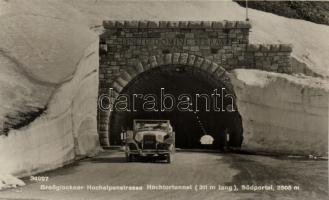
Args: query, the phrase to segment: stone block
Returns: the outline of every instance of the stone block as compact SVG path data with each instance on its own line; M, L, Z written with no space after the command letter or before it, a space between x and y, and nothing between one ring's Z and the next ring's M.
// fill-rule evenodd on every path
M204 45L203 45L199 47L201 50L210 50L210 46Z
M236 26L236 28L243 28L250 29L251 28L251 24L249 22L245 21L237 21Z
M139 74L135 68L131 66L130 66L126 68L126 70L130 75L132 79L138 75Z
M271 49L270 45L267 45L264 44L260 45L260 51L265 52L266 52L270 51L270 47Z
M258 51L259 49L259 45L255 44L248 44L247 49L247 51L252 52Z
M187 64L188 54L186 53L181 53L179 60L179 64L180 64L184 65Z
M129 81L132 79L131 75L126 71L125 70L121 73L121 77L126 80Z
M140 73L144 72L144 70L143 66L141 62L137 61L134 65L137 72Z
M100 124L99 125L99 130L102 131L107 131L108 129L108 124L102 123Z
M196 57L195 55L191 55L191 53L188 57L187 65L188 64L190 66L194 66L194 64Z
M139 21L139 28L148 28L148 21Z
M223 29L225 27L225 23L223 22L213 22L212 24L212 28L217 29Z
M157 61L155 56L150 56L149 61L151 68L157 67L158 65Z
M194 33L185 33L185 38L192 39L194 38ZM193 39L193 43L194 45L194 41Z
M233 58L233 53L226 53L225 55L226 59Z
M208 70L210 73L214 73L217 69L219 67L218 64L217 64L213 62L212 63L211 65L208 69Z
M272 44L274 45L270 45L270 51L275 52L279 51L280 47L280 45L278 45Z
M173 59L173 64L179 64L179 61L180 53L173 53L173 57L172 61Z
M121 77L118 77L116 80L117 84L118 82L120 86L125 87L128 83L129 82L125 80Z
M287 52L291 52L292 50L292 46L288 44L281 44L280 47L280 51Z
M245 59L244 56L239 56L237 57L239 61L243 61Z
M174 32L167 32L166 34L165 32L165 37L168 38L176 38L176 33Z
M149 21L148 24L148 28L159 28L159 22L157 21Z
M289 56L291 52L287 51L281 51L276 54L282 58L279 59L282 59L284 57L288 57Z
M280 56L274 56L273 59L273 61L279 61L280 60Z
M108 112L101 111L100 110L99 115L102 120L100 121L104 122L108 122L108 118L110 115L110 113Z
M128 28L138 28L139 22L140 21L125 21L125 27Z
M150 70L148 69L151 69L151 65L148 63L144 64L143 63L144 71Z
M189 21L188 26L188 28L201 28L202 26L202 22L200 21Z
M171 64L172 64L172 55L170 52L169 54L165 54L164 58L164 62L166 65Z
M175 21L169 21L167 25L168 28L178 28L179 26L179 22Z
M204 61L204 58L200 57L197 57L195 62L194 65L195 67L199 67L199 69L202 65Z
M236 27L236 22L232 21L226 21L225 26L226 29L232 29Z
M282 68L282 72L287 74L291 74L292 72L292 67L288 65L283 66L280 68Z
M115 23L115 27L118 28L124 28L125 26L125 22L123 21L116 21Z
M114 90L115 91L119 93L121 92L123 88L120 84L115 81L111 83L113 84L111 86Z
M260 57L264 56L264 53L260 52L256 52L255 55L255 57Z
M191 46L195 45L196 41L194 39L188 38L186 40L186 45ZM192 37L193 36L194 38L194 34L190 33L192 34L187 34L185 35L186 38L186 35L188 35L190 37L191 36Z
M210 67L212 62L208 59L204 59L204 61L201 66L201 69L206 70Z
M214 73L216 77L220 78L225 75L226 70L223 68L219 66L215 72Z
M159 21L159 28L167 28L167 23L169 22L165 21Z
M211 28L212 26L212 22L208 21L202 21L201 25L203 29L204 28Z
M229 59L228 59L227 63L232 66L233 66L237 65L238 61L239 60L231 58Z
M191 45L190 50L196 52L200 50L199 46L192 46Z
M147 37L150 38L160 38L161 37L161 33L159 32L149 32L148 34L147 32Z
M115 22L113 21L103 21L103 25L105 29L108 29L115 28Z
M270 67L271 71L277 72L278 68L278 64L272 64Z
M103 74L103 75L105 79L109 79L112 78L112 74Z
M210 31L212 32L208 32L208 37L211 38L217 38L218 35L216 31Z
M184 21L180 21L179 23L179 27L182 28L188 28L188 22Z
M284 67L279 65L278 68L277 72L282 73L284 72L284 68L283 70Z
M157 55L156 58L158 65L160 66L164 64L164 55L160 54L162 55Z

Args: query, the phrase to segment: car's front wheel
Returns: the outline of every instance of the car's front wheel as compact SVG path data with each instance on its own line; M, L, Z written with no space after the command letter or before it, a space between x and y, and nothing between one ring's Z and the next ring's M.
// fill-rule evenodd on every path
M132 162L133 160L133 155L128 153L126 153L126 162Z
M172 163L173 161L173 155L169 153L169 154L166 155L166 160L168 164Z

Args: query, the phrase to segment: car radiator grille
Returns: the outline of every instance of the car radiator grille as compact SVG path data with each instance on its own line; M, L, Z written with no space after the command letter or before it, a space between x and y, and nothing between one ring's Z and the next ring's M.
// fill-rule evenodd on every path
M152 135L144 135L143 140L143 149L156 149L156 136Z

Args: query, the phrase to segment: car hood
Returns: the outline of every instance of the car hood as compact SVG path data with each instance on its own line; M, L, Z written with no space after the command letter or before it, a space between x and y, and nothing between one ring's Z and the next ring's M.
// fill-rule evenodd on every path
M157 143L158 142L163 142L164 140L164 136L168 134L167 133L163 131L151 130L153 131L140 131L136 133L135 138L136 141L141 142L143 139L144 135L155 135Z

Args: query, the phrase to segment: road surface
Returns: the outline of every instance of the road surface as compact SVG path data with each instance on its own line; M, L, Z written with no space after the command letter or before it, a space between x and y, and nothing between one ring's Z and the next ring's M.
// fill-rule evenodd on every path
M95 199L118 200L152 200L156 199L171 200L187 200L250 199L254 200L273 199L304 199L311 200L328 199L328 160L312 160L282 157L276 157L235 154L226 154L206 152L177 152L173 163L169 164L158 162L138 162L126 163L123 152L111 150L103 152L99 156L82 160L63 168L37 175L33 178L48 177L46 181L30 181L30 176L23 180L28 184L24 187L0 192L0 199L28 199L39 200L43 199L70 200L91 200Z

